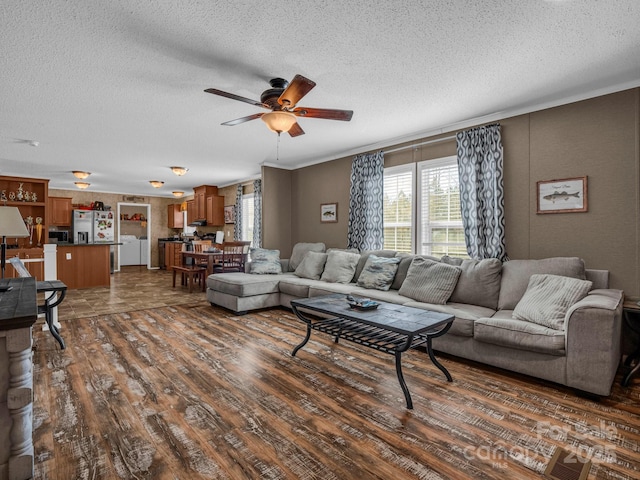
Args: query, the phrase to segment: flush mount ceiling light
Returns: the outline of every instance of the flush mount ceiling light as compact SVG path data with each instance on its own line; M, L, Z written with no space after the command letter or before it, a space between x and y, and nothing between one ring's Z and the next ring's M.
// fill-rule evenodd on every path
M163 181L153 180L148 182L155 188L159 188L163 186L164 184L164 182Z
M74 182L76 186L80 189L85 189L90 186L90 183L82 182Z
M282 111L275 111L264 114L260 117L265 123L270 130L279 134L283 132L288 132L291 127L296 123L296 116L291 113L286 112Z
M182 197L184 194L184 192L180 191L173 191L172 193L174 197Z
M186 174L188 170L187 168L176 166L175 166L170 167L170 168L174 174L178 176L182 176Z
M73 175L77 178L83 180L87 178L91 173L90 172L80 171L72 171Z

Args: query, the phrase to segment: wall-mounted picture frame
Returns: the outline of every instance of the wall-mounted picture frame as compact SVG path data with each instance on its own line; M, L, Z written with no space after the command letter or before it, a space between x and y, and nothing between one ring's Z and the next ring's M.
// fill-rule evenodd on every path
M224 220L225 224L231 224L235 223L235 205L224 206Z
M540 181L537 182L537 214L588 212L588 199L587 176L580 177Z
M329 203L325 204L321 204L321 214L320 221L323 223L333 223L338 222L338 203Z

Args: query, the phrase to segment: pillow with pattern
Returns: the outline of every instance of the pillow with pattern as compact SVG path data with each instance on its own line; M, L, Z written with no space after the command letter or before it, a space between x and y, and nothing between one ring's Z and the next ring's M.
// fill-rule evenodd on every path
M280 250L273 250L258 248L251 248L250 253L251 260L250 267L250 274L278 274L282 273L282 267L280 261Z
M357 285L361 287L386 291L390 289L397 271L401 258L397 257L388 258L380 257L370 254L367 259L364 267L357 281Z

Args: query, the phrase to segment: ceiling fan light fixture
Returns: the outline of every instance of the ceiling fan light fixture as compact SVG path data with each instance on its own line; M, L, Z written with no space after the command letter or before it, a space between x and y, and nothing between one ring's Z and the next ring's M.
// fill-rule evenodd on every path
M279 134L283 132L288 132L291 127L296 123L296 116L291 113L282 111L273 111L262 115L261 119L265 122L265 123L270 130Z
M90 183L84 182L74 182L77 187L77 188L81 189L85 189L89 187L90 185Z
M153 180L148 182L155 188L159 188L163 186L164 184L164 182L163 181Z
M173 191L172 193L174 197L182 197L184 194L184 192L180 191Z
M177 166L172 166L170 168L174 174L178 176L182 176L186 174L188 170L188 169L183 167Z
M77 178L81 180L83 180L87 178L87 177L92 174L90 172L82 171L72 171L72 174Z

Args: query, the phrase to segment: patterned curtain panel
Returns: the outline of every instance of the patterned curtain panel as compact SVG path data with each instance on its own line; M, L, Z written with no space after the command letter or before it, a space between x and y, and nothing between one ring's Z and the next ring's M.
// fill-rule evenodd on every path
M242 185L238 185L236 195L235 215L234 236L234 240L238 241L242 240L242 209L243 189Z
M496 124L472 129L457 133L457 155L460 183L460 200L467 251L473 259L496 258L506 262L505 233L503 172L503 152L500 125Z
M355 156L352 166L349 210L348 233L348 248L356 248L360 250L378 250L383 248L383 189L384 153L381 151L374 154L366 154Z
M258 179L253 182L254 190L254 214L253 237L252 246L255 248L262 248L261 240L262 234L261 230L262 224L262 198L261 181L262 180Z

